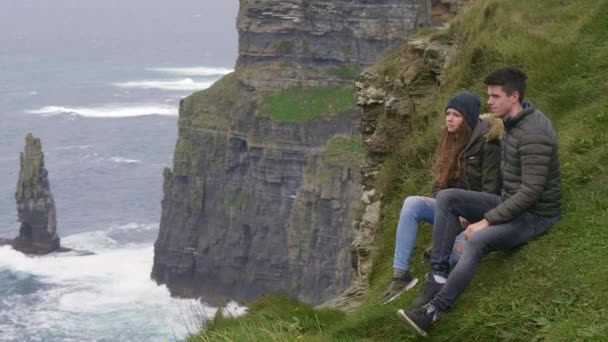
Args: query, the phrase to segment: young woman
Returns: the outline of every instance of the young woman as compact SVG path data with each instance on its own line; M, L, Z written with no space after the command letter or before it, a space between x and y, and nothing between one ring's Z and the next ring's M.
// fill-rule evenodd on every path
M502 122L489 115L480 117L480 97L475 93L463 92L450 99L445 109L445 125L435 157L433 171L433 197L439 191L446 188L458 188L499 194L501 186L500 171L500 140L503 130ZM382 301L386 304L397 298L400 294L416 285L417 281L409 272L410 259L416 240L419 221L433 224L435 211L435 199L430 197L412 196L405 199L400 215L396 236L396 245L393 266L393 279ZM451 261L455 265L460 254L464 240L462 234L456 240ZM461 217L461 225L465 228L468 222Z

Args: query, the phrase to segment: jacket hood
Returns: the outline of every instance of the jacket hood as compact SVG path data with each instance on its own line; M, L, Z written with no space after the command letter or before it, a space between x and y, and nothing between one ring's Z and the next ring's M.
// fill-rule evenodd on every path
M484 135L484 136L488 142L492 141L496 141L502 139L505 130L504 123L501 119L495 118L491 113L487 113L480 116L480 120L483 122L488 122L488 128Z
M485 113L487 114L480 115L480 121L476 126L470 139L468 143L463 150L463 154L477 141L483 137L487 142L498 141L502 138L505 129L504 124L502 120L496 118L491 114Z

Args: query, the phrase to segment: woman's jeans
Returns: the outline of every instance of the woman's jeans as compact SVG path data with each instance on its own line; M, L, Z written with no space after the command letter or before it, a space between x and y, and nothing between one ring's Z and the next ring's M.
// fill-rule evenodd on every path
M434 223L436 200L432 198L417 196L411 196L406 198L402 207L396 233L396 243L393 268L404 270L409 270L411 257L415 244L417 236L419 222L425 222L430 224ZM453 249L450 258L450 264L455 265L461 255ZM464 242L464 231L456 239L456 243L460 242Z

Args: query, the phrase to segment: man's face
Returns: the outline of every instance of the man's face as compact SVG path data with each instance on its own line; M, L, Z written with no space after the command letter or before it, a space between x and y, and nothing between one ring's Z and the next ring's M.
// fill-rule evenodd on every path
M498 85L489 85L488 88L488 94L489 98L487 103L490 109L494 116L501 119L509 116L514 109L518 107L519 103L519 93L515 90L511 95L507 95L502 86Z

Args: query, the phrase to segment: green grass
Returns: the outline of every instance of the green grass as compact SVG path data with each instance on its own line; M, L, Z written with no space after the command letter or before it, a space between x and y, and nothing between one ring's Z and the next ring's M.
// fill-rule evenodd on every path
M349 65L344 65L337 67L330 68L328 71L329 74L336 76L342 79L349 80L353 80L358 77L362 70L361 66L354 64Z
M363 158L363 148L361 144L361 137L358 135L346 135L340 134L333 137L327 142L321 154L323 160L326 165L333 165L338 166L351 165L355 164Z
M244 94L239 83L237 72L233 72L224 76L224 77L216 82L207 89L193 93L193 94L183 99L179 117L180 123L180 127L185 127L204 128L222 130L229 130L235 118L240 116L247 112L251 106L251 98ZM230 112L226 112L226 108L230 108Z
M356 94L353 85L340 85L336 86L302 87L296 86L285 90L267 93L263 96L260 108L259 115L269 117L274 121L278 122L299 123L304 123L320 117L331 117L352 108L356 102Z
M344 44L342 47L342 51L344 59L346 62L350 61L350 59L352 56L352 48L350 45Z
M280 54L286 54L291 53L295 46L295 41L285 40L284 41L280 41L277 45L277 49Z
M292 341L302 340L304 335L311 334L323 335L325 329L344 319L345 314L339 311L330 309L314 309L309 305L305 305L281 295L270 295L260 299L250 306L249 310L251 313L238 319L226 318L218 314L204 326L201 333L188 339L189 342L224 341ZM308 341L313 340L324 340L320 337L316 339L305 338Z
M357 135L338 134L329 139L319 155L321 164L317 164L321 171L316 174L314 182L317 184L322 184L327 182L334 177L341 178L344 167L350 168L355 167L356 173L364 157L364 152L361 143L361 136ZM310 162L307 167L307 174L311 175L311 169L312 165Z
M514 251L493 253L483 260L471 285L457 301L453 309L436 323L428 341L603 341L608 334L608 272L605 267L608 252L608 77L608 1L576 0L563 1L535 0L477 0L469 11L454 24L450 34L460 47L444 77L447 83L436 97L439 110L451 94L464 89L485 93L483 78L489 72L506 64L524 68L529 76L529 90L526 97L550 117L559 135L562 167L562 219L544 236ZM434 149L439 124L432 125L408 137L387 161L381 176L381 188L387 190L383 215L370 281L370 291L363 304L357 311L330 322L320 330L312 328L301 332L303 341L404 341L419 340L395 317L395 310L408 305L417 291L409 292L388 306L379 305L381 295L389 282L396 224L402 200L410 194L429 194L429 161ZM264 327L267 321L256 319L267 310L254 307L253 316L232 321L234 325L242 324L262 339L263 332L256 327ZM413 260L419 260L421 250L429 244L431 234L428 226L422 226ZM411 269L420 278L430 267L416 262ZM291 335L277 335L279 340L294 340ZM222 333L234 336L229 328ZM394 65L392 69L398 70L402 66ZM209 332L215 332L215 326L211 326Z

